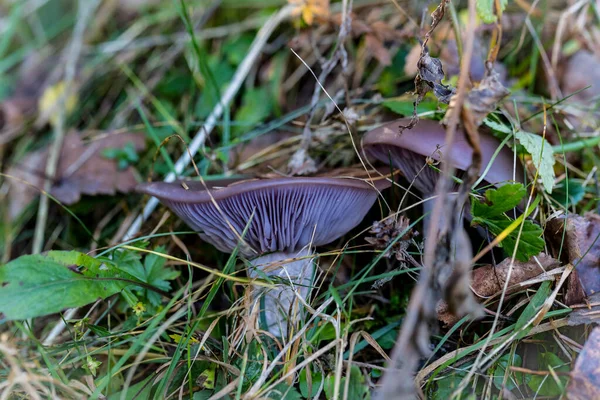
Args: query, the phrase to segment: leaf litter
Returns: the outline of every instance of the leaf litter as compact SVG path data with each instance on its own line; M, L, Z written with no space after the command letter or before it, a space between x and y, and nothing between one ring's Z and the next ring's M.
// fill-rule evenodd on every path
M124 149L129 143L137 152L146 149L145 136L140 133L126 133L122 134L112 133L104 134L88 143L83 142L81 136L78 132L71 132L66 136L61 150L56 177L53 181L51 190L49 194L65 205L70 205L79 201L82 195L113 195L118 192L127 193L132 190L139 181L133 166L128 166L123 169L119 169L117 160L107 158L102 152L108 149ZM9 190L8 189L9 214L12 219L16 218L39 194L45 178L45 167L50 149L46 148L29 153L21 160L14 164L7 170Z

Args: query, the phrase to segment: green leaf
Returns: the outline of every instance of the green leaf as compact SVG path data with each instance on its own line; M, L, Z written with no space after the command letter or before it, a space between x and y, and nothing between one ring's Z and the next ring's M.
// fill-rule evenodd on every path
M262 87L260 88L254 88L245 91L242 100L242 104L235 114L235 118L236 124L232 130L235 135L247 131L263 121L271 114L272 108L272 102L268 88Z
M130 279L127 275L112 265L100 261L84 254L73 251L52 251L45 255L28 255L22 256L0 267L0 311L8 320L25 319L59 312L67 308L80 307L94 302L99 298L104 299L120 291L133 283L121 280L120 278Z
M550 295L551 287L551 281L546 281L541 284L536 293L521 314L515 325L514 332L518 332L531 321L542 306L547 297ZM516 339L521 339L525 337L528 333L531 328L531 326L527 329L526 329L519 333Z
M431 394L431 400L447 400L451 398L453 393L458 387L460 383L466 374L460 372L458 373L453 373L452 375L446 376L438 380L436 389Z
M276 386L268 393L267 398L274 400L301 400L304 398L297 391L294 387L285 383L281 383Z
M586 187L584 187L581 180L577 179L568 179L562 181L555 186L552 194L552 198L565 207L572 207L576 205L584 199L586 192Z
M413 115L414 105L413 100L403 100L393 99L391 100L387 100L382 103L383 105L395 113L405 116ZM438 108L438 102L426 101L418 104L417 113L422 113L430 111L436 111Z
M514 222L514 221L504 213L511 210L519 204L527 192L523 185L518 183L504 185L497 189L490 189L485 192L486 202L483 203L473 199L471 206L472 223L486 226L495 237L499 235ZM538 254L544 249L545 243L541 236L543 232L542 228L531 221L527 220L523 222L523 228L520 236L518 250L516 254L517 260L526 261L531 257ZM517 240L519 233L519 227L510 233L499 245L510 255L512 255L517 244Z
M120 269L130 274L141 281L163 291L169 291L172 285L167 281L175 279L180 275L180 272L170 267L165 266L165 258L153 253L146 254L143 265L139 253L131 251L122 251L115 260ZM155 292L144 288L139 288L139 292L154 306L159 306L161 303L161 295ZM166 250L161 246L154 250L161 254Z
M531 221L527 220L523 222L523 227L518 244L518 249L516 255L517 259L524 262L529 260L533 256L537 255L544 249L545 243L541 236L543 232L542 228ZM504 215L501 219L490 219L483 221L476 221L487 226L490 231L496 236L503 232L513 221ZM510 255L512 255L516 246L519 233L519 227L510 233L499 245Z
M486 24L491 24L496 22L497 18L494 12L494 6L495 0L476 0L476 9L478 17ZM501 0L500 3L503 12L507 4L507 0Z
M500 122L494 119L493 120L491 115L489 115L484 119L483 123L490 128L495 131L504 134L509 135L507 134L512 134L513 131L511 127Z
M527 384L531 390L535 392L539 396L547 396L553 398L557 398L562 395L568 379L566 376L559 376L560 387L552 375L533 375ZM555 371L565 372L569 372L569 364L563 361L553 353L549 352L544 352L538 356L539 364L539 370L549 371L551 369Z
M482 203L475 201L473 203L473 215L484 219L497 217L503 215L504 213L513 209L518 205L527 193L525 187L519 183L513 184L506 184L497 189L490 189L485 192L486 203Z
M519 131L514 134L520 143L531 156L533 161L534 166L538 169L539 176L547 193L552 193L553 185L554 185L555 174L553 166L555 161L552 147L548 141L539 135L523 131Z
M309 388L307 376L307 368L303 368L299 375L299 385L301 393L305 398L312 397L316 395L323 379L323 376L319 373L311 373L311 384Z
M369 397L369 392L368 387L365 382L365 379L359 367L355 365L352 365L350 373L350 377L345 379L350 379L348 386L348 399L353 399L360 400L365 399ZM342 387L343 389L345 386L345 381Z
M504 377L508 368L512 366L521 367L522 365L522 358L517 354L513 354L512 359L510 354L505 354L497 360L494 367L493 374L493 382L495 387L500 391L503 387ZM512 390L521 385L524 381L524 374L521 372L513 372L509 371L507 380L504 386L507 390Z
M108 398L110 400L119 400L123 398L127 400L143 399L147 399L151 398L152 385L151 381L156 377L152 375L133 385L123 389L119 392L109 395ZM194 396L194 400L196 399Z

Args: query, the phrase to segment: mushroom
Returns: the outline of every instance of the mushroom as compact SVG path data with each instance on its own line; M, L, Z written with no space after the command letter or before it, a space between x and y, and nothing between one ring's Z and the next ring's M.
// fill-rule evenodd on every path
M421 193L425 199L434 195L436 186L440 173L427 165L429 160L451 162L456 170L456 176L460 178L464 175L471 162L472 150L461 130L457 131L456 138L448 155L444 151L446 133L444 128L436 121L421 119L412 129L405 129L401 134L398 126L406 126L410 123L410 118L403 118L386 124L368 132L363 138L362 145L365 154L386 163L392 163L394 167L400 169L404 175ZM491 135L480 131L480 144L482 156L481 174L485 171L489 163L493 160L492 164L485 174L484 180L489 184L499 186L503 183L514 179L520 183L523 179L524 173L521 165L518 161L515 166L516 170L513 175L513 154L509 148L503 146L494 158L494 154L501 145L500 141ZM425 216L424 225L426 233L429 225L429 218L434 202L428 199L423 204Z
M278 337L286 337L288 320L294 324L300 317L302 308L298 307L296 295L306 299L310 291L314 270L314 247L330 243L345 234L360 223L377 198L379 190L389 186L385 179L375 180L372 184L360 179L324 177L280 178L245 180L220 187L206 183L187 181L183 183L154 182L139 185L136 190L156 197L176 214L189 226L198 232L203 239L225 253L232 253L237 246L241 254L250 261L249 276L254 278L267 276L275 281L275 288L255 289L264 296L264 314L267 331ZM254 296L255 303L260 305L259 296Z

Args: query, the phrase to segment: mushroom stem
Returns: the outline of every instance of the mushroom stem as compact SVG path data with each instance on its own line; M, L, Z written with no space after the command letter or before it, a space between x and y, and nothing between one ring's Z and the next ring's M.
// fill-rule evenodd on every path
M265 275L270 278L275 277L274 282L276 286L272 289L255 286L254 291L254 306L259 305L261 322L266 320L266 330L278 337L286 337L288 330L288 323L295 323L300 320L303 312L303 307L296 295L306 299L310 291L315 266L313 257L314 253L308 246L298 252L276 252L267 254L251 260L252 267L249 271L250 278L261 278ZM260 299L264 297L264 304Z

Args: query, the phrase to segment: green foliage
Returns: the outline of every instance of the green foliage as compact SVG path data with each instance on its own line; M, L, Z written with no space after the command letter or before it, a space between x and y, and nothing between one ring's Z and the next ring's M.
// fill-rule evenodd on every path
M261 87L250 89L244 92L241 106L235 114L236 125L233 130L234 134L239 134L249 130L266 119L272 113L272 102L268 88Z
M310 372L311 380L311 384L309 388L307 373L307 368L303 368L299 375L299 385L301 394L306 398L310 397L314 397L316 395L323 380L323 374Z
M138 279L138 280L163 291L168 292L171 288L170 281L175 279L180 275L179 271L165 265L166 259L156 254L148 253L145 257L142 264L140 252L125 250L115 253L114 262L118 265L120 269L128 273ZM154 291L139 286L133 289L139 297L142 303L148 303L153 307L157 307L161 305L161 295ZM165 249L161 246L154 250L159 253L164 253ZM152 312L154 308L149 308L148 311Z
M552 194L552 198L565 207L571 207L575 206L581 202L584 198L587 191L583 185L581 180L577 179L566 179L555 185Z
M455 373L442 378L437 381L437 387L431 394L431 400L446 400L451 398L452 394L457 388L464 377L465 373Z
M549 375L533 375L528 383L529 388L536 393L537 396L547 396L556 398L563 393L567 383L568 378L564 376L559 376L559 384L552 375L548 374ZM538 355L539 365L538 369L548 371L552 370L562 372L569 372L569 364L561 360L558 356L551 352L545 352Z
M302 400L303 398L301 394L297 392L297 390L292 386L285 383L280 383L268 393L267 398L274 400Z
M104 150L102 154L105 158L117 160L117 164L119 169L124 169L131 165L132 165L139 161L139 157L136 152L134 145L130 141L122 148L109 148Z
M531 322L535 315L541 307L546 299L550 295L551 289L551 281L546 281L541 284L536 293L533 297L519 317L515 325L515 332L519 331L525 326ZM529 329L525 329L518 334L517 337L519 339L524 338L528 333L531 328L530 324Z
M0 268L0 311L9 320L30 318L59 312L66 308L78 307L92 303L100 298L104 299L120 291L133 283L122 279L129 279L129 276L112 265L78 252L72 251L52 251L45 255L27 255L19 257Z
M366 400L370 399L370 393L366 384L365 379L359 367L353 365L350 372L350 376L342 377L339 389L340 397L343 397L344 392L347 379L349 379L348 394L347 399L352 400ZM325 380L324 390L327 400L333 399L334 397L335 375L330 373Z
M393 112L403 116L410 116L413 114L414 106L414 100L410 99L391 99L383 102L382 104ZM426 112L435 111L438 109L438 103L431 101L423 101L418 104L417 109L417 113L422 113Z
M497 189L490 189L485 192L486 203L473 202L472 209L473 215L482 216L488 219L500 217L506 212L515 208L527 194L526 188L521 183L505 185Z
M478 17L482 20L483 23L488 24L496 23L497 17L494 11L495 9L495 0L476 0L476 8ZM508 0L500 0L500 5L503 12L506 7Z
M522 358L517 354L506 354L497 360L493 367L493 382L495 387L500 390L504 387L509 390L512 390L526 382L528 382L530 377L520 372L514 372L508 371L508 376L505 384L503 386L504 378L508 368L512 366L521 367L522 365Z
M555 161L554 156L553 149L549 142L544 138L535 134L523 131L518 131L514 134L520 143L531 156L535 167L536 167L543 186L548 193L552 193L553 186L554 184L555 174L553 166Z
M519 204L527 193L526 189L519 183L504 185L497 189L490 189L485 192L486 201L482 203L474 199L471 206L472 223L481 225L487 227L496 237L506 230L514 221L505 214ZM499 245L511 256L518 244L516 258L522 261L527 261L531 257L538 254L543 250L545 243L541 236L543 232L542 228L531 221L525 220L523 224L523 228L518 243L517 242L519 232L518 228L512 231Z

